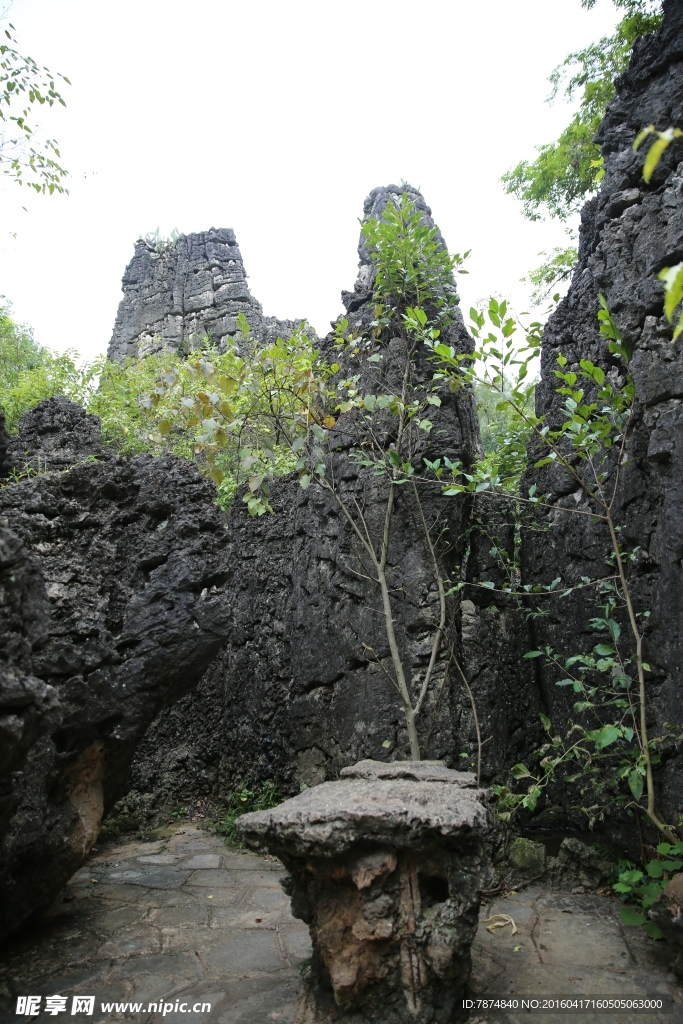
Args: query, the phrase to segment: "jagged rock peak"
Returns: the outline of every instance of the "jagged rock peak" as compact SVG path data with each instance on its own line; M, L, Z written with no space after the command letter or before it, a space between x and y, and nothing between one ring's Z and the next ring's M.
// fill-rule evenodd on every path
M169 349L183 353L207 341L221 348L236 331L236 318L240 312L245 314L254 333L265 340L292 333L301 321L280 320L264 316L261 304L251 295L241 254L233 229L212 228L207 231L179 236L175 242L166 243L141 239L136 242L134 255L125 272L122 281L123 294L108 351L109 358L116 361L147 355L162 349Z

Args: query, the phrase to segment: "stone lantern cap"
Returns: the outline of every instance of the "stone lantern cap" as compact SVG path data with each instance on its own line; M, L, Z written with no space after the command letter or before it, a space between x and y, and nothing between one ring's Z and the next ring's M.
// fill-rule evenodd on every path
M297 857L337 857L359 844L390 846L396 849L418 849L433 845L448 845L461 837L482 834L488 827L488 815L484 802L485 792L471 787L469 780L463 784L459 776L467 774L451 771L433 762L422 767L418 764L383 765L375 771L367 760L354 767L359 776L345 778L313 787L273 809L246 814L239 818L236 827L244 843L251 848ZM393 777L381 777L388 768ZM400 774L407 770L413 775Z
M476 775L471 772L464 772L448 769L444 761L438 760L406 761L382 762L368 759L342 769L340 773L341 778L371 779L405 779L428 782L443 782L466 788L476 788Z

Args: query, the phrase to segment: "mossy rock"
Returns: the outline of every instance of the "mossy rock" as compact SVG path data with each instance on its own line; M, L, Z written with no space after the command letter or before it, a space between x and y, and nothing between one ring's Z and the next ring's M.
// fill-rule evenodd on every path
M540 875L545 869L546 850L543 844L519 836L511 845L508 857L510 864L519 871L528 876Z

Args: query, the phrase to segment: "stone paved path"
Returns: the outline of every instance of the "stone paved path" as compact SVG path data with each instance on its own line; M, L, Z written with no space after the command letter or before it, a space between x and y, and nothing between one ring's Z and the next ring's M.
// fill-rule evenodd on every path
M156 1024L161 1021L194 1024L293 1024L302 964L311 953L307 928L289 914L289 902L279 884L283 869L277 861L231 850L220 839L187 824L168 837L154 842L117 842L94 854L39 924L10 940L0 952L0 1019L4 1022L37 1021ZM606 897L549 892L530 887L482 909L482 917L497 913L511 914L519 930L513 937L509 926L490 933L482 920L475 946L472 999L495 995L610 995L676 993L662 947L618 922L618 907ZM568 1024L569 1020L622 1024L676 1024L683 1019L683 1000L677 992L674 1012L660 1015L491 1014L474 1012L472 1023L511 1024L535 1020L539 1024ZM47 1015L43 997L40 1015L24 1018L15 1015L19 995L67 996L67 1011ZM95 1013L71 1013L73 995L95 995ZM101 1009L101 1003L139 1002L142 1009L126 1013ZM163 1013L163 1003L177 1003L198 1011Z

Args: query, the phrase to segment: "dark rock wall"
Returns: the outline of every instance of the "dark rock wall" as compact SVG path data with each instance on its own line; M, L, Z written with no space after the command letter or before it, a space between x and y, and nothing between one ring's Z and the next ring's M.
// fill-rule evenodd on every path
M174 245L159 247L141 238L136 244L134 256L126 270L122 282L124 296L121 301L107 355L114 361L143 356L165 348L183 353L202 344L207 336L210 343L219 346L236 332L236 317L241 312L246 316L254 334L265 340L274 340L279 335L289 336L299 324L264 316L261 305L251 296L240 251L232 229L213 229L180 237Z
M314 484L303 493L296 478L285 477L274 486L271 501L275 514L253 519L238 499L230 512L230 640L203 680L201 689L178 707L164 711L148 735L133 767L132 784L147 791L161 780L179 794L191 790L191 778L198 775L203 792L219 791L237 778L277 777L294 788L335 777L342 767L362 758L407 757L407 742L399 697L364 643L389 662L378 587L359 574L366 572L350 527L330 495ZM396 627L411 686L417 688L427 666L438 612L436 588L414 498L407 487L399 491L390 554L392 585L396 587ZM335 474L349 508L357 500L376 539L380 531L386 504L387 484L349 460L349 413L335 426L328 474ZM471 394L446 392L432 432L416 453L416 464L440 451L469 464L479 449L478 425ZM422 717L421 733L425 756L452 758L456 745L451 717L452 691L459 686L452 664L445 678L446 650L441 653L433 694ZM441 522L446 532L438 552L443 574L452 579L460 570L470 509L463 499L443 498L437 488L422 499L427 522ZM373 271L363 244L359 245L360 273L354 292L344 294L350 328L355 331L374 317L371 295ZM376 391L396 386L396 341L383 347ZM452 287L453 319L447 338L460 352L472 348ZM398 196L404 190L393 186L370 193L364 214L378 216L391 195ZM207 715L221 715L221 737L208 736ZM432 370L421 354L417 374L431 379ZM413 197L431 225L431 213L419 192ZM344 372L367 372L366 364L351 362ZM170 764L186 765L171 777Z
M82 862L95 840L102 816L125 791L130 764L141 738L162 707L192 689L225 641L229 627L225 612L226 534L211 485L201 478L192 464L173 457L98 458L97 420L63 399L51 399L25 415L11 448L48 471L0 488L0 631L3 661L0 688L0 769L0 899L3 909L0 935L18 926L33 910L45 906Z
M627 446L628 459L620 478L614 512L626 550L641 549L629 571L638 610L651 612L646 631L645 656L653 670L648 682L649 726L653 737L670 731L665 723L683 724L682 583L683 519L683 336L672 342L672 328L663 315L663 287L656 277L660 268L683 260L683 148L676 142L668 150L648 186L642 178L643 151L634 155L631 142L642 128L652 122L659 130L683 123L683 17L680 3L666 2L664 30L638 43L629 71L619 80L617 98L611 103L599 133L607 173L599 194L583 210L579 261L568 294L549 321L543 337L542 380L537 392L537 411L554 423L561 415L562 399L556 395L555 360L560 351L568 358L567 370L586 357L603 367L616 383L623 382L623 367L610 354L597 326L598 295L603 294L632 356L630 366L637 389L637 401ZM548 533L527 533L523 548L525 581L547 583L559 575L568 583L579 583L581 575L596 579L612 573L605 560L610 548L606 528L586 517L551 512L546 523L558 522ZM564 601L548 604L549 618L535 622L533 648L550 642L558 651L569 654L590 648L596 641L587 621L596 611L583 590ZM672 822L683 812L683 749L669 752L657 773L662 813ZM549 491L557 508L588 509L573 479L550 467L530 474L540 491ZM537 662L536 672L545 710L559 726L569 718L571 701Z

